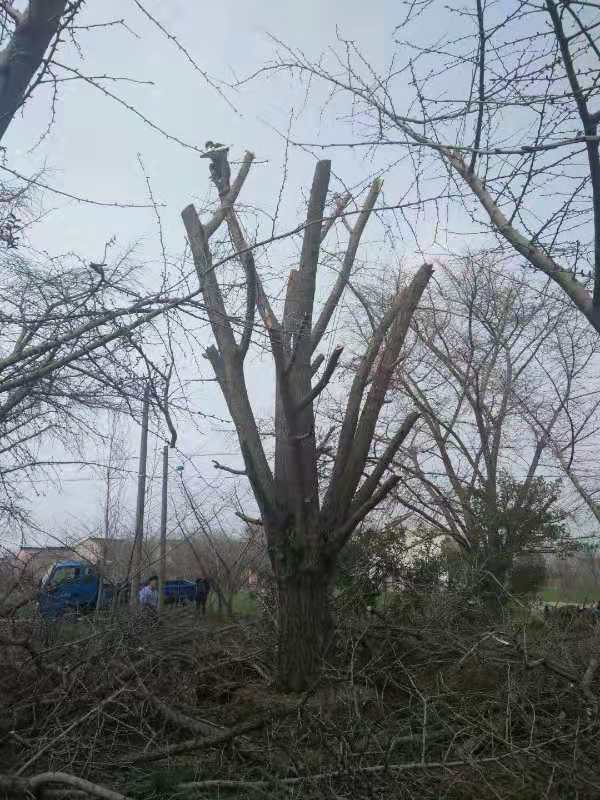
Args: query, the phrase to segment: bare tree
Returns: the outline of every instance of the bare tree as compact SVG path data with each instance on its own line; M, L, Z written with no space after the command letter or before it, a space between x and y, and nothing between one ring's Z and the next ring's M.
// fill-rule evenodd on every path
M259 508L279 592L279 678L283 687L296 690L306 687L318 670L333 629L329 601L337 556L357 525L398 483L398 476L386 476L388 467L419 414L409 414L384 453L365 477L365 471L377 422L412 315L433 271L428 263L422 266L406 289L399 293L373 334L351 386L329 485L322 493L318 478L314 401L326 387L341 357L342 347L335 348L328 359L315 355L351 274L361 237L381 189L381 181L375 179L349 236L341 270L331 292L315 321L315 290L321 243L331 230L340 211L325 212L330 176L330 161L318 161L308 201L307 221L296 229L302 238L300 265L290 273L282 321L274 313L257 272L253 250L249 245L234 206L254 157L247 152L238 176L231 182L226 147L209 152L212 178L219 192L220 207L204 225L191 205L182 214L216 344L206 352L234 422L248 478ZM244 364L254 328L255 307L266 329L276 372L276 410L274 470L267 459L245 383ZM240 341L236 341L212 259L209 238L224 221L246 277L246 314ZM321 377L312 382L319 368L326 361Z
M0 471L6 512L13 513L16 509L9 498L18 498L30 471L45 464L39 445L52 437L63 444L77 444L77 434L94 430L93 412L98 409L129 410L131 401L139 397L144 376L150 374L159 387L165 383L161 369L148 357L146 345L140 334L143 324L156 325L163 314L185 306L184 298L169 296L168 288L149 295L136 287L135 271L126 258L118 257L114 263L83 265L77 261L34 265L17 251L8 250L1 254L0 263L3 285L0 295L0 312L2 357L0 361L0 429L2 433L2 467ZM59 459L46 459L45 467L51 468ZM167 408L157 390L157 405Z
M249 576L263 566L266 556L266 548L261 529L248 525L243 532L229 529L222 521L231 505L226 501L221 507L212 507L209 511L199 508L192 493L182 480L183 498L185 502L185 513L180 514L180 529L186 541L187 547L179 547L172 557L178 574L193 579L200 577L208 578L212 593L216 596L219 612L225 611L231 618L234 614L235 595L248 588Z
M480 544L482 516L486 521L489 550L510 555L503 561L505 573L514 555L551 545L550 541L540 541L523 528L532 524L527 510L544 488L539 480L559 477L551 442L584 443L597 432L592 413L600 397L600 387L592 383L598 349L595 334L581 329L578 319L566 317L562 307L497 271L495 260L476 254L456 261L441 273L440 283L428 291L428 305L414 322L415 341L401 376L402 387L422 414L422 424L404 448L398 464L405 474L400 502L441 533L451 537L465 553L476 553ZM553 495L550 482L544 504ZM509 515L516 530L500 531L502 527L511 527ZM549 535L559 531L550 525L545 529ZM532 414L539 424L531 427Z
M421 213L428 205L437 209L447 201L451 211L461 203L467 219L484 226L495 236L498 250L524 258L534 271L549 277L599 332L600 328L600 163L598 127L600 120L600 50L597 44L600 6L586 0L514 0L499 7L475 0L468 6L448 6L429 0L409 5L393 32L396 49L386 70L379 72L357 42L340 39L340 47L318 61L277 41L280 52L260 73L282 70L305 76L314 85L319 78L337 95L347 95L351 103L352 136L349 141L301 143L305 147L362 147L383 153L406 148L414 165L414 205Z

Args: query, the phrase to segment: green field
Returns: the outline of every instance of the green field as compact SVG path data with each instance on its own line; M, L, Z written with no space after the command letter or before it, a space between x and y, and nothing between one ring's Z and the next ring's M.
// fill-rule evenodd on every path
M600 597L596 591L575 586L571 589L567 590L561 589L555 586L548 585L541 592L541 598L546 603L554 603L558 602L565 603L576 603L581 605L585 604L590 605L595 604Z

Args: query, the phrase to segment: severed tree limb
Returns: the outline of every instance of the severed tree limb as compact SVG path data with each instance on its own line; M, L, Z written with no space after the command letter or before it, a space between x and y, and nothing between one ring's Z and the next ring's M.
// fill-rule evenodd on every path
M382 179L376 178L372 184L360 214L351 232L349 241L338 277L316 323L314 324L311 337L311 345L313 353L318 346L327 328L350 277L361 238L383 184Z
M318 537L316 524L319 496L313 410L310 401L300 410L296 405L311 392L312 375L311 366L311 330L321 238L321 229L331 170L331 161L323 160L316 163L308 204L299 268L290 272L285 299L283 321L278 330L270 329L269 334L276 367L277 391L275 420L276 436L275 459L275 479L278 495L287 506L294 521L294 528L299 541L315 543Z
M311 364L311 375L314 376L319 370L325 359L325 356L322 354L318 354L315 358Z
M2 0L0 3L0 9L17 25L21 23L23 16L21 12L14 8L13 4L13 0Z
M205 736L211 736L217 733L221 733L226 729L220 726L199 720L195 719L172 708L151 692L148 689L140 679L140 690L142 695L152 703L152 704L166 720L179 726L187 731Z
M206 233L192 204L182 211L182 216L192 251L199 282L207 309L211 326L218 348L208 347L205 353L213 367L236 428L247 473L262 514L268 514L275 507L275 497L272 473L266 457L246 387L240 350L236 342L232 327L227 316L223 297L214 271Z
M234 514L243 521L250 525L263 526L263 521L259 518L254 518L249 516L238 510Z
M238 725L209 736L188 740L153 750L148 750L132 754L115 763L120 766L153 762L176 755L194 752L225 744L240 736L257 730L271 723L275 717L271 715L261 718L243 722Z
M202 720L198 720L174 709L148 690L140 679L140 686L141 692L154 706L164 719L190 732L210 737L221 734L227 733L228 729L222 726ZM240 741L238 744L239 751L245 755L256 759L257 751L246 737L240 736Z
M189 205L182 211L182 217L192 252L199 285L203 294L214 336L219 347L220 355L233 354L237 351L237 346L230 321L226 311L222 294L215 273L212 267L212 258L208 244L207 234L193 205Z
M360 363L352 383L342 425L336 458L329 491L331 494L339 476L343 470L350 452L359 417L363 396L370 378L373 366L385 337L393 323L408 299L408 289L404 289L396 295L393 302L381 320ZM324 504L327 505L327 497Z
M337 220L342 216L347 206L352 198L351 194L348 192L335 198L335 213L324 221L321 228L321 242L323 242L332 228Z
M412 411L408 415L381 455L371 473L361 486L354 499L353 503L353 507L360 507L367 501L376 489L385 472L392 462L398 451L420 416L419 411Z
M233 207L249 173L250 169L255 157L255 155L248 150L244 156L239 172L230 187L229 191L221 200L220 208L216 211L211 218L205 225L205 229L207 240L211 237L225 220L228 209Z
M350 779L357 774L375 775L389 773L393 774L410 771L445 770L450 768L463 767L475 768L480 765L493 763L497 764L520 755L531 755L529 748L520 750L516 749L504 754L476 759L433 761L418 761L395 764L391 763L363 766L350 766L345 770L338 770L287 777L275 778L271 781L267 780L241 780L209 779L182 783L178 785L178 789L182 794L186 791L195 793L200 790L207 789L259 790L271 787L275 788L279 785L289 786L322 782L345 777Z
M392 475L375 491L371 495L361 506L356 507L352 507L347 518L344 522L342 526L336 529L331 537L330 543L330 547L335 553L341 549L356 528L369 513L372 510L383 501L398 484L400 481L400 477L396 475Z
M305 397L296 405L296 411L300 411L312 402L325 388L329 382L333 374L343 351L343 346L338 345L331 354L324 372L322 376L306 397Z
M69 733L98 712L102 708L110 703L127 690L127 686L121 686L97 704L90 710L77 719L64 729L55 737L47 742L28 759L16 772L16 776L20 776L35 763L36 763L43 754L53 747L59 741L60 741Z
M226 210L226 219L231 240L235 248L244 269L246 280L246 310L244 326L239 346L241 357L245 358L250 344L253 330L257 296L257 276L253 252L246 241L236 214L232 207Z
M590 660L581 681L581 689L585 697L589 701L594 712L596 715L598 712L598 699L590 687L592 683L600 665L600 661L596 655L593 655Z
M325 527L336 527L343 521L339 519L340 509L347 509L363 474L375 428L402 347L414 312L433 272L432 264L423 264L417 272L408 287L398 293L391 307L384 316L372 341L360 364L352 384L343 423L331 480L323 503L322 518ZM386 334L387 339L372 378L372 369ZM370 379L372 383L361 411L362 399Z
M0 792L5 796L32 798L33 796L38 797L45 788L52 785L57 785L84 792L95 797L105 800L128 800L127 796L87 780L61 772L47 772L28 778L24 778L0 775Z

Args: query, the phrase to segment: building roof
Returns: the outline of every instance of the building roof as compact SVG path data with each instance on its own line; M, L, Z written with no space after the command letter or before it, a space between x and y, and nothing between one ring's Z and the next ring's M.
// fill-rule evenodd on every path
M42 551L65 550L72 549L66 545L50 545L48 546L20 546L18 550L37 551L42 552Z

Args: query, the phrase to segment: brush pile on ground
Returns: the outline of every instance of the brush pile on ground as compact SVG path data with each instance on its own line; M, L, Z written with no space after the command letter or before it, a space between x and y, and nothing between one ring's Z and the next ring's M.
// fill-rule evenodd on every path
M596 674L599 634L591 618L541 620L522 608L501 623L447 593L428 598L420 607L398 607L382 612L340 612L338 634L321 681L303 696L284 695L276 691L273 670L275 655L273 626L266 620L232 624L200 621L192 611L169 611L157 626L130 618L79 621L42 634L27 623L1 625L2 669L0 673L0 797L161 798L498 798L597 798L600 794L600 730L596 697L600 692Z

